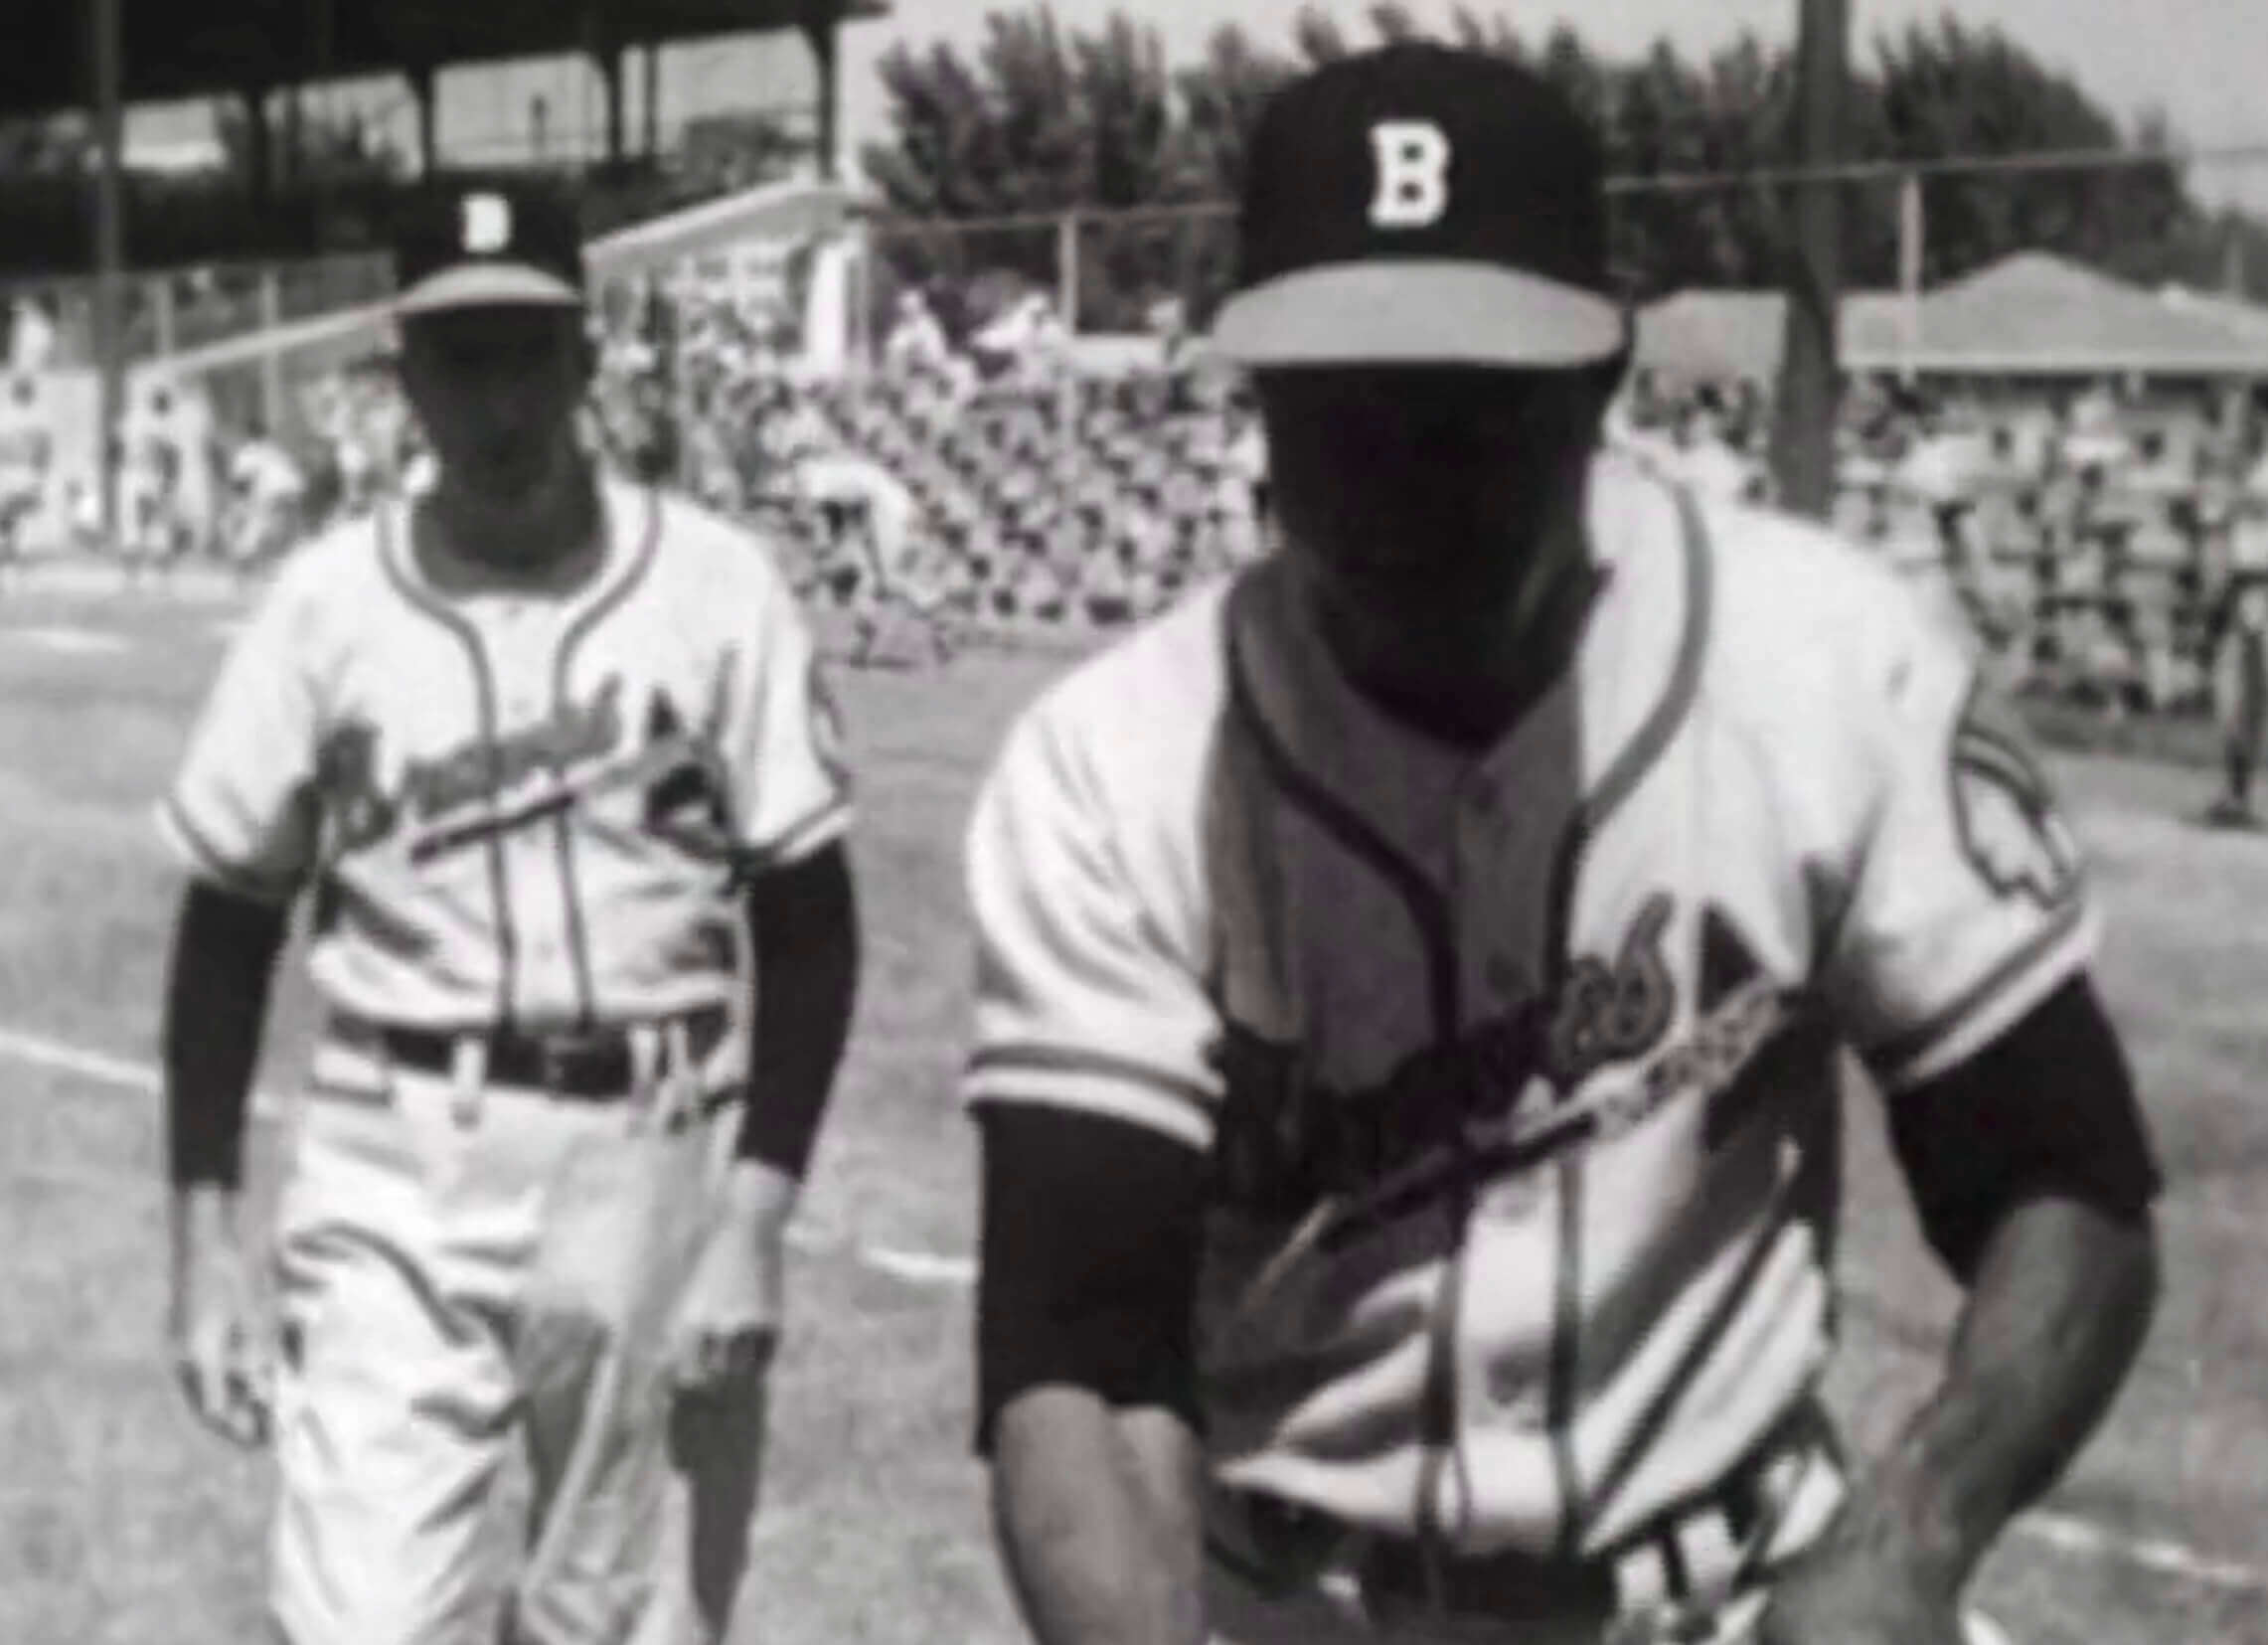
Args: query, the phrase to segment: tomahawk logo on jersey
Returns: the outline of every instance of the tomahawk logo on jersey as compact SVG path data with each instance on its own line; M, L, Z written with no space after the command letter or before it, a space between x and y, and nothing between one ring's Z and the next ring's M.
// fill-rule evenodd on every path
M807 629L768 556L742 532L676 500L609 485L610 548L603 571L572 598L439 597L416 571L403 509L350 525L297 553L234 644L160 817L192 869L270 900L314 888L317 925L310 969L330 1004L374 1021L421 1026L553 1025L665 1016L731 999L736 912L727 893L733 875L806 858L845 831L849 800L835 726Z
M1718 1482L1806 1399L1827 1355L1839 1042L1863 1051L1889 1100L1976 1053L2086 962L2094 929L2076 852L2020 740L1980 693L1969 661L1890 575L1805 525L1694 502L1631 458L1604 457L1593 478L1590 533L1602 576L1572 664L1496 746L1471 757L1406 732L1344 682L1276 563L1215 589L1067 678L1017 726L975 812L968 875L983 943L970 1102L1062 1104L1143 1124L1209 1152L1215 1188L1199 1336L1215 1479L1393 1537L1436 1530L1459 1551L1594 1552ZM1427 1416L1446 1385L1455 1414L1446 1435Z

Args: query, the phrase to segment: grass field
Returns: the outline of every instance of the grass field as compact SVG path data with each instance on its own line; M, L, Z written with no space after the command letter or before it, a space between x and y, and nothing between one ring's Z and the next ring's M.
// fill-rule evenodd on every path
M155 1103L130 1067L149 1064L173 880L145 820L218 650L217 613L132 597L94 603L38 595L0 606L0 1053L9 1087L0 1109L0 1641L7 1645L220 1645L256 1638L266 1473L204 1437L178 1407L156 1346L162 1275ZM749 1600L736 1638L768 1645L990 1645L1015 1639L965 1439L969 1392L967 1293L954 1272L890 1257L968 1255L972 1149L951 1100L968 969L955 860L960 819L980 760L1047 665L973 656L936 675L855 676L846 687L865 792L859 845L871 957L851 1065L808 1195ZM1980 1590L2025 1645L2268 1642L2268 840L2198 834L2176 820L2202 798L2197 773L2092 755L2058 762L2109 902L2106 988L2135 1048L2173 1183L2165 1219L2169 1295L2145 1362L2106 1430L2040 1516L2007 1540ZM1859 1102L1846 1267L1848 1346L1833 1392L1861 1445L1880 1438L1925 1387L1955 1300L1920 1253L1866 1102ZM311 1014L294 982L270 1046L268 1086L290 1089ZM54 1047L80 1048L129 1066L59 1067Z

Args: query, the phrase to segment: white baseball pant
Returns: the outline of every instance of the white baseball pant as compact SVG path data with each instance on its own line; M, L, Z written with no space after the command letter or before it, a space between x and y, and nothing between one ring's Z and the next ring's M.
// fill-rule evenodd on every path
M272 1530L271 1618L288 1645L699 1645L722 1639L739 1586L756 1490L764 1413L760 1384L701 1406L673 1398L666 1360L669 1327L704 1236L736 1133L738 1105L703 1099L680 1069L625 1102L579 1102L388 1068L379 1054L329 1043L316 1054L314 1092L302 1107L276 1229L281 1335L275 1414L280 1497ZM487 1510L513 1443L524 1441L531 1492L527 1525L508 1537Z

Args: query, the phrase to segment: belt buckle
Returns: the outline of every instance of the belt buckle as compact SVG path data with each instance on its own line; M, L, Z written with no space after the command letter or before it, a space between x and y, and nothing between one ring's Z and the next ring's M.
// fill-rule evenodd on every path
M543 1088L552 1094L567 1094L568 1072L571 1066L571 1054L567 1045L556 1036L542 1035L533 1040L537 1073Z

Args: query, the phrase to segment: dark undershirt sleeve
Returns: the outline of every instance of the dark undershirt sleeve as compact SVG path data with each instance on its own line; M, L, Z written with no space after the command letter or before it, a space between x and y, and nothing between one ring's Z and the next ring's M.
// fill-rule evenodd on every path
M978 1411L975 1448L989 1457L998 1413L1016 1397L1041 1386L1059 1385L1092 1392L1113 1407L1163 1406L1199 1426L1194 1348L1194 1319L1202 1242L1206 1172L1204 1155L1182 1142L1128 1121L1038 1105L992 1104L981 1109L983 1203L977 1313Z
M2163 1183L2124 1050L2089 977L2071 979L1984 1050L1960 1066L1890 1100L1890 1137L1928 1241L1954 1275L1965 1282L1973 1276L1990 1234L2018 1203L2039 1197L2068 1198L2130 1223L2146 1216Z
M802 862L763 873L746 885L744 905L754 956L749 1095L736 1145L737 1157L761 1161L799 1182L808 1170L846 1046L859 983L860 943L855 886L847 848L837 843Z
M251 1084L256 1071L275 968L289 930L288 910L193 881L183 900L175 931L161 1033L165 1073L167 1166L170 1183L177 1187L209 1183L234 1189L241 1185L243 1143Z

